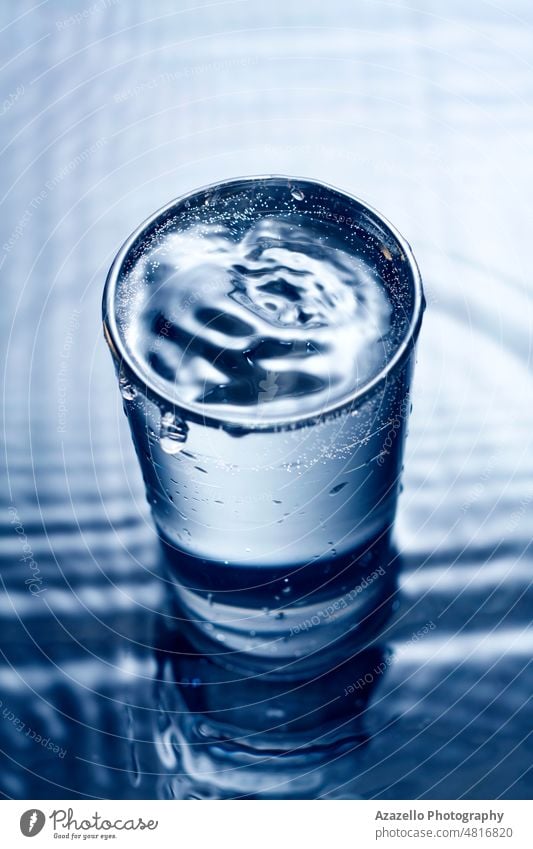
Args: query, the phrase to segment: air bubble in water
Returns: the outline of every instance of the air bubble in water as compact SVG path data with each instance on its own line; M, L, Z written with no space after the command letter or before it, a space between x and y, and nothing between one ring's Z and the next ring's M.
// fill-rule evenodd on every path
M188 428L184 422L178 419L170 412L165 412L161 418L161 423L159 440L159 444L162 450L166 453L172 455L178 454L183 448L187 438L187 432Z
M303 201L305 196L303 191L299 188L293 187L291 190L291 196L294 200L299 201Z

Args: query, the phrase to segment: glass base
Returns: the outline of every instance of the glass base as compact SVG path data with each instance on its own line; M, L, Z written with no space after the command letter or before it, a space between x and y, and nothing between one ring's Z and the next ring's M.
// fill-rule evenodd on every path
M344 642L349 652L365 644L389 616L394 602L399 566L399 555L390 545L389 535L385 534L363 550L338 560L333 571L330 562L308 564L298 570L297 581L294 569L288 573L289 577L263 570L247 570L247 585L240 570L241 585L236 584L234 570L218 564L205 565L197 573L198 580L208 572L216 570L217 577L210 588L191 587L183 580L191 565L185 569L182 557L174 548L169 559L169 546L164 544L166 564L174 592L173 615L180 630L185 630L199 653L241 672L251 673L264 671L283 676L307 675L310 670L324 667ZM270 588L258 597L258 578ZM292 599L283 596L283 585L290 587ZM274 605L267 606L273 592ZM228 580L222 589L224 575Z

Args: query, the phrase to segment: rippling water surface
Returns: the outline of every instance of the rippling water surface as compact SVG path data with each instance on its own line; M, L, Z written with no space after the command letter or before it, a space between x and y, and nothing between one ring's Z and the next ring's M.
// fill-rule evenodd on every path
M261 202L244 192L229 200L221 210L214 199L187 223L187 209L181 211L182 220L143 254L121 281L117 292L119 327L128 348L150 383L162 384L173 400L202 405L208 415L237 416L251 406L267 405L268 417L320 412L326 404L336 404L379 372L405 332L410 313L396 302L395 315L377 268L366 258L364 242L356 247L341 237L345 228L316 220L303 191L290 188L289 182L274 205L286 203L284 214L268 214L266 198ZM382 245L382 264L394 261L386 244ZM298 200L288 205L296 191Z

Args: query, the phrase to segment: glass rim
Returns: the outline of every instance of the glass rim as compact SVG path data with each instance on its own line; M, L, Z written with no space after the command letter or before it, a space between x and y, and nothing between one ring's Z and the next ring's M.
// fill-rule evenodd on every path
M372 206L353 194L314 178L270 174L228 178L186 192L162 206L143 221L122 244L111 265L105 282L102 304L102 313L105 338L114 356L126 369L135 383L144 387L147 394L165 406L184 411L188 418L218 427L232 427L249 431L280 429L308 424L337 415L360 404L377 391L410 354L416 343L425 306L421 274L410 245L392 223ZM349 393L316 411L275 417L262 414L260 419L210 413L204 404L186 402L154 382L131 354L118 328L115 309L117 286L121 272L133 247L157 225L158 220L196 196L245 183L266 183L270 181L285 181L292 187L305 184L334 193L361 207L362 211L370 213L376 221L395 241L408 265L413 292L412 314L404 336L390 358L376 374Z

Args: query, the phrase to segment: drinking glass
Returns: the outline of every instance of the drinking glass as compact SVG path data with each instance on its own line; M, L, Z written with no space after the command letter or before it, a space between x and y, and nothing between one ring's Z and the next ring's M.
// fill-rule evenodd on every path
M253 177L222 182L177 198L149 218L130 236L115 258L108 276L103 301L104 331L113 359L147 494L183 622L194 631L206 651L220 652L237 663L243 658L281 667L296 659L317 657L380 618L390 601L395 577L390 542L398 495L416 344L424 307L421 278L409 245L381 215L357 198L316 181L284 177ZM300 222L305 214L325 223L380 279L399 322L380 370L341 398L331 398L314 410L306 397L280 415L269 402L276 389L276 373L268 373L254 403L242 408L209 405L180 398L178 372L175 391L135 355L124 328L134 318L135 301L122 282L147 251L152 251L168 233L179 232L208 213L210 221L238 221L251 215L257 220L277 212ZM179 298L173 319L159 324L152 352L167 342L185 309L194 308ZM210 279L196 282L203 301L209 300Z

